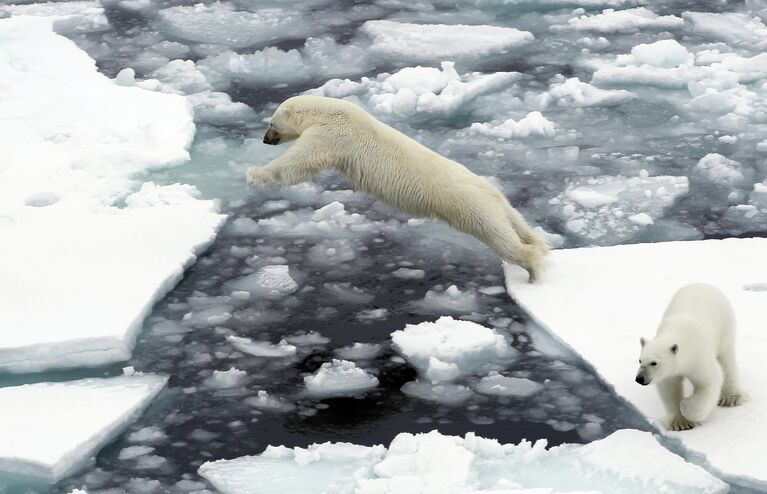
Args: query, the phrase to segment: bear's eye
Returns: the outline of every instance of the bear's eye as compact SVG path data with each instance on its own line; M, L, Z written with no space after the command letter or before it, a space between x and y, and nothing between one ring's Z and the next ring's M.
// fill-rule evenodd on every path
M654 367L655 366L659 365L658 364L656 361L652 361L649 365Z

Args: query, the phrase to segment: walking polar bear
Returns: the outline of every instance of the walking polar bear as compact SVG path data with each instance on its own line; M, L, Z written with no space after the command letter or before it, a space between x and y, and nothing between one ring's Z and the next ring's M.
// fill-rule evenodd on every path
M669 416L669 427L675 431L692 429L696 424L706 420L716 405L727 407L738 406L744 401L745 395L739 386L735 356L735 319L732 307L723 293L713 286L705 284L689 284L678 290L667 307L654 339L648 341L641 339L642 350L639 361L640 365L636 380L639 384L646 385L654 382ZM688 397L684 397L683 381L686 377L693 386L693 393Z
M246 174L251 185L262 185L276 182L286 185L300 184L323 170L332 168L345 175L353 186L388 204L415 216L438 219L481 240L504 260L527 269L531 283L539 278L548 246L527 224L524 219L495 187L463 166L436 153L398 131L377 120L359 107L344 100L314 96L297 96L284 101L274 113L264 138L265 143L274 145L295 140L295 144L284 153L264 167L251 167Z

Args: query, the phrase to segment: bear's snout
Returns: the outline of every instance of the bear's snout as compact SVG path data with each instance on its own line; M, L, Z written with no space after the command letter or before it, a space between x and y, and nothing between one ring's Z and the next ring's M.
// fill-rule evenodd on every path
M642 375L637 375L635 381L636 379L636 382L643 386L649 384L649 381Z
M280 136L278 132L273 128L269 127L264 136L263 140L264 144L275 145L279 144Z

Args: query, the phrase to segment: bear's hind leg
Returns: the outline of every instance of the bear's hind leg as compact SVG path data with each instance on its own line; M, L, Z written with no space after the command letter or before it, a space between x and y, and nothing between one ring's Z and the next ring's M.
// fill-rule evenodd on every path
M535 246L523 243L518 235L511 225L501 221L502 222L479 223L470 233L482 241L505 261L523 268L528 272L530 284L536 282L542 272L543 262L541 253Z
M548 254L550 248L546 240L532 230L522 215L509 204L506 209L507 215L513 229L524 244L528 244L534 247L538 251L540 256L544 256Z
M730 345L717 359L721 365L724 377L720 395L718 405L724 407L732 407L741 405L745 400L745 393L739 388L734 346Z

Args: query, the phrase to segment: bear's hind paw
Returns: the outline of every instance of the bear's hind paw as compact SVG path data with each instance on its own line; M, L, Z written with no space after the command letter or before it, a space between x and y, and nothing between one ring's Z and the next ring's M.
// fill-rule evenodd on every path
M681 415L676 415L671 419L670 426L671 431L679 431L690 430L696 427L697 424Z
M723 394L720 398L718 402L718 406L723 407L733 407L740 406L745 401L742 393L738 392L734 393Z
M247 182L251 185L266 185L271 183L274 181L271 175L267 172L261 167L254 166L247 170Z

